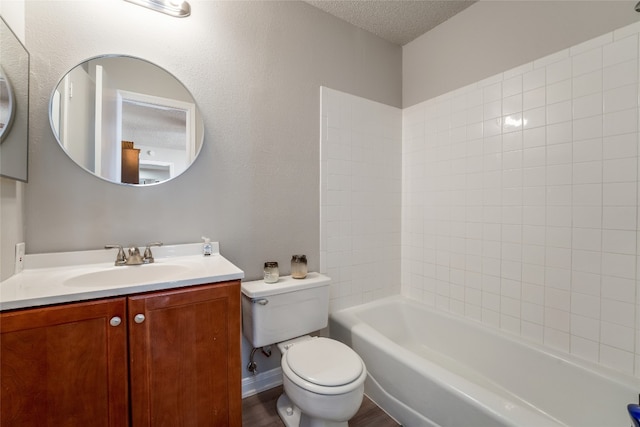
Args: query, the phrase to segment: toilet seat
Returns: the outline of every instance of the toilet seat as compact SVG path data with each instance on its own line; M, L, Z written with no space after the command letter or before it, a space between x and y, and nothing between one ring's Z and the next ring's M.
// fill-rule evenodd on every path
M303 388L315 393L331 395L347 393L361 385L366 377L366 370L360 357L350 348L341 342L326 338L319 337L296 343L288 348L283 357L281 363L284 374L294 383Z

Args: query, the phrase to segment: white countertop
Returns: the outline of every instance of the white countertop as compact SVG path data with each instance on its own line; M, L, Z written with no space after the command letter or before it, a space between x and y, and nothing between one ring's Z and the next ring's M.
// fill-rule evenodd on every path
M114 266L117 250L100 250L30 255L25 256L23 271L0 283L0 311L124 295L239 279L244 278L244 272L221 255L218 243L213 243L213 254L209 256L202 256L202 243L175 245L152 248L155 260L154 264L133 266ZM130 273L133 278L122 283L107 283L103 280L91 280L97 274L106 277L121 277ZM147 272L154 273L147 278Z

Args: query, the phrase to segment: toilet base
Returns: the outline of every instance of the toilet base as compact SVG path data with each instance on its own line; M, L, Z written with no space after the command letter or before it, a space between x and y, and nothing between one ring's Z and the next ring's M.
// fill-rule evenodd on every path
M314 419L310 419L302 413L298 407L294 405L285 393L282 394L277 401L277 412L286 427L348 427L348 422L332 422L324 420Z
M301 412L299 408L293 404L285 393L282 393L277 401L277 410L278 414L286 427L299 427L300 425Z

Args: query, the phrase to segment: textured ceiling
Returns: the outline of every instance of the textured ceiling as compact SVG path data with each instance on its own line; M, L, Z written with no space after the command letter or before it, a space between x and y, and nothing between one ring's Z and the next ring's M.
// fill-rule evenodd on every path
M307 3L374 34L395 44L404 45L438 25L474 3L476 1L467 1L447 0L443 1L421 0L417 1L409 0L303 0Z

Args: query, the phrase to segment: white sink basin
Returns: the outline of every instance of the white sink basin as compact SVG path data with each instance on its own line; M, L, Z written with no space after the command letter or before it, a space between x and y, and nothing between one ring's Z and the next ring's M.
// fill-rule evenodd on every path
M179 279L189 268L185 266L176 264L145 264L147 265L127 266L114 266L110 268L77 275L64 280L63 284L72 287L92 288L101 287L113 287L140 284L166 282Z

